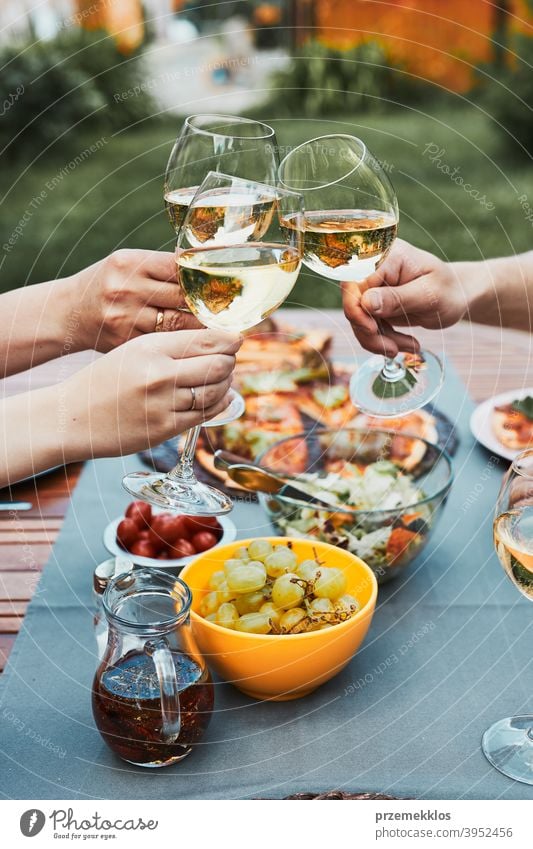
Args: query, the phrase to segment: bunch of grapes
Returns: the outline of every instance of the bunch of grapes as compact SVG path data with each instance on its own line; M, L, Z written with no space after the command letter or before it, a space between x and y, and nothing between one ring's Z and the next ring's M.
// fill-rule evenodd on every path
M356 613L360 606L354 597L346 593L347 584L343 569L324 567L317 558L299 562L290 545L273 546L268 540L256 539L247 547L238 547L231 558L225 561L223 569L212 574L205 594L199 608L199 614L209 621L233 630L258 634L297 634L328 628L347 620Z

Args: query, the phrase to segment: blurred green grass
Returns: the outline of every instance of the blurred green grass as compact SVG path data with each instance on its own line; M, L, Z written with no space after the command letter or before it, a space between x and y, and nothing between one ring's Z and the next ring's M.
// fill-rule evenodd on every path
M260 117L275 126L282 149L300 143L307 138L333 132L346 132L361 136L386 167L398 193L400 208L400 236L447 259L474 259L528 250L533 243L533 228L517 198L525 194L533 206L533 169L518 157L501 156L501 140L492 121L474 106L438 108L433 115L393 105L387 114L325 120L293 119L277 120L265 113ZM147 124L102 140L97 151L85 156L76 167L69 167L73 159L101 137L84 134L67 148L60 142L33 162L11 165L0 173L0 290L67 275L120 247L173 249L172 233L162 206L162 181L165 164L181 120ZM336 306L341 302L337 285L303 270L288 305ZM495 207L492 211L465 191L424 152L429 144L439 148L441 167L446 165ZM23 217L27 218L10 252L3 248Z

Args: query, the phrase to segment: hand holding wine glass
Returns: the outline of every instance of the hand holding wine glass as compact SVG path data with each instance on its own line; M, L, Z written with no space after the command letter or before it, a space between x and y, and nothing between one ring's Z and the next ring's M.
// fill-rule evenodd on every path
M192 200L181 226L176 253L178 275L185 300L192 312L206 327L218 330L241 331L256 325L275 310L286 298L294 286L300 270L303 251L303 199L297 193L215 172L208 174ZM133 495L156 505L195 515L220 515L233 509L231 499L220 491L198 481L194 475L193 462L199 431L198 427L189 431L177 466L164 477L159 473L132 473L123 478L123 486ZM246 240L250 236L258 234L259 241Z
M303 263L311 269L332 280L360 284L375 273L391 249L397 234L398 206L395 192L385 171L361 140L349 135L337 134L313 139L292 150L280 164L279 175L282 186L302 193L305 200L304 251ZM439 360L431 353L401 353L396 357L391 348L384 350L388 357L374 357L364 362L353 375L350 388L353 401L363 411L372 415L386 417L403 415L428 403L440 389L443 372Z

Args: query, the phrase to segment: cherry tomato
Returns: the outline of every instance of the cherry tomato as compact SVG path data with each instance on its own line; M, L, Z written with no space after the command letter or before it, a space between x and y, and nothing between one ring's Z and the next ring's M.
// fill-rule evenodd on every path
M217 540L222 532L221 526L216 517L194 517L190 516L185 517L190 530L189 537L199 532L208 531L217 534Z
M131 518L125 518L118 524L116 537L117 543L122 547L128 550L138 538L139 533L139 529L136 523Z
M135 555L150 558L156 558L158 552L156 547L152 543L147 540L142 539L135 542L131 547L130 552Z
M182 516L173 516L169 514L161 514L153 517L150 533L150 539L154 544L163 545L161 544L172 545L179 539L185 538L184 531L189 536L189 531L185 528Z
M169 520L176 534L174 541L177 539L190 539L192 532L187 517L183 515L171 515Z
M142 530L138 530L138 538L141 539L150 540L150 535L149 537L150 532L147 528Z
M167 549L163 549L157 556L157 559L164 560L168 559L169 556L168 551Z
M217 535L209 531L200 531L193 536L191 541L197 553L202 552L214 547L218 541Z
M150 526L152 515L151 505L142 501L135 501L130 504L126 510L125 516L134 520L140 529L144 529Z
M194 547L190 541L185 539L178 539L169 549L169 558L176 559L191 556L197 553Z

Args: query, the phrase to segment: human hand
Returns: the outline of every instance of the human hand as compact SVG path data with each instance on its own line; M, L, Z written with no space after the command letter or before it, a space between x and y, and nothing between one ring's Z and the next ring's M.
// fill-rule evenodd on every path
M105 353L132 338L154 331L159 310L164 314L160 330L167 331L197 328L201 326L191 312L179 310L185 307L185 302L176 277L175 253L132 249L120 249L74 276L76 291L76 308L81 313L85 347Z
M58 393L57 408L62 410L63 425L64 455L67 462L93 457L114 456L132 453L160 443L218 414L229 404L227 394L230 387L236 354L243 340L238 335L214 330L185 330L179 332L148 334L130 341L107 354L54 388ZM192 394L189 387L195 388L195 409L191 410Z
M434 329L447 327L457 322L465 315L468 305L461 273L466 263L445 263L432 254L416 248L403 240L397 239L382 266L362 283L342 283L342 290L344 311L361 345L367 350L393 358L399 350L418 352L419 344L412 336L396 331L393 326L418 326Z

